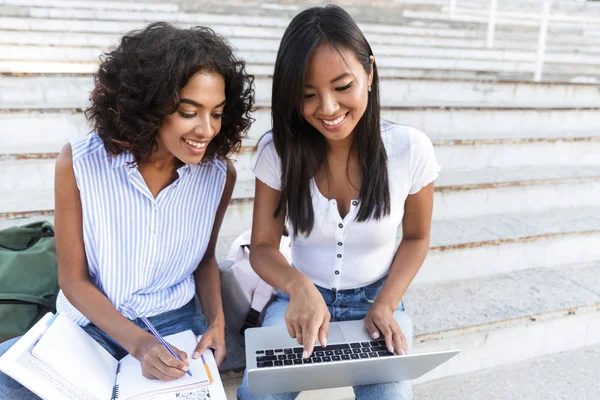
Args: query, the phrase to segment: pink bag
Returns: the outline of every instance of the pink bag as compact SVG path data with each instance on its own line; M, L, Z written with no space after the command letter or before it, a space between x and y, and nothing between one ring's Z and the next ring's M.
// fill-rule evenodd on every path
M226 258L219 265L221 280L223 304L226 323L231 333L235 335L243 344L243 332L250 327L260 326L266 307L276 295L276 291L256 274L249 263L251 230L247 230L235 239ZM291 264L290 238L282 235L280 250Z

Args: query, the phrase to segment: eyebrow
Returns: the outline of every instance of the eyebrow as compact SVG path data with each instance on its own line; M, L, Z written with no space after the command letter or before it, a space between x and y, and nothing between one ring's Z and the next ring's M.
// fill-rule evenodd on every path
M330 81L329 83L331 84L339 80L349 76L352 76L352 74L348 72L344 72ZM306 85L305 83L305 87L308 88L313 88L313 86L311 85Z
M203 105L191 99L183 98L184 99L180 99L180 103L189 104L199 108L205 107ZM223 100L223 101L214 107L215 108L221 107L221 106L225 105L226 101L227 100Z

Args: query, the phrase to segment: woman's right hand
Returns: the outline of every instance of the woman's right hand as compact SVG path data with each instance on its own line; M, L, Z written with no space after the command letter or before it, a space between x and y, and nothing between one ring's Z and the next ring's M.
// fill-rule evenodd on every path
M298 343L304 346L303 358L308 358L312 353L317 338L323 347L326 347L328 332L329 328L330 314L328 309L321 294L310 279L303 277L302 281L296 282L290 286L288 293L290 297L290 301L285 316L286 326L291 337L297 339Z
M137 357L141 364L143 376L149 379L156 379L168 381L180 378L185 374L189 367L188 357L186 353L171 345L170 346L173 350L183 361L178 360L153 336L149 334L142 339L138 346Z

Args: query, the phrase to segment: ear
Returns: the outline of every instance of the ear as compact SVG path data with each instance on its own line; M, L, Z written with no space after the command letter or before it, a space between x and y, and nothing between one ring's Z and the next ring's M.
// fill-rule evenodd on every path
M371 66L369 75L368 76L368 86L370 87L372 84L374 73L374 66L375 60L373 55L370 55L369 58Z

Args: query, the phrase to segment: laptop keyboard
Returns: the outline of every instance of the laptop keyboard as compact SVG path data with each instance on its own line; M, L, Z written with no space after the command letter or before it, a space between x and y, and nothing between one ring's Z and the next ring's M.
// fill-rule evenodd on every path
M330 345L325 348L320 346L315 346L313 352L310 357L306 359L302 359L303 347L268 349L256 351L256 360L258 368L264 368L278 366L303 365L317 363L326 363L350 360L374 358L390 356L395 354L388 351L384 340L375 341L337 344Z

